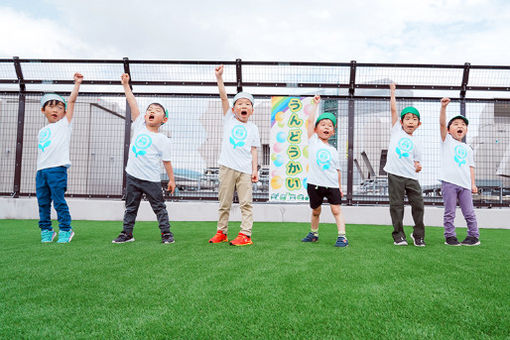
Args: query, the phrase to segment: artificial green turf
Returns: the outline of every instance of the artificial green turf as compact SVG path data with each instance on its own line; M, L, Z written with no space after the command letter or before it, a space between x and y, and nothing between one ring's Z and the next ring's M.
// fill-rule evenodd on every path
M173 222L176 244L162 245L156 222L136 222L134 243L110 244L121 230L121 222L72 221L76 236L70 244L41 244L37 222L32 220L0 220L0 338L162 338L228 339L249 338L271 339L394 338L474 339L510 337L510 230L481 230L482 245L477 247L451 247L443 245L442 228L427 228L426 248L392 246L391 227L347 225L350 247L343 249L333 247L336 236L335 225L321 224L320 241L314 244L300 243L310 225L303 223L254 223L253 246L243 247L206 243L216 230L214 222ZM235 236L239 229L239 223L232 223L230 236ZM466 229L459 229L459 239L465 237Z

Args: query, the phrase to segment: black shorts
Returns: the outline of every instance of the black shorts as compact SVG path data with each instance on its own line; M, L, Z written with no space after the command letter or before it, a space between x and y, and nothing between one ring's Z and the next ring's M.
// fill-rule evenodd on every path
M322 205L324 197L328 198L328 203L332 205L341 205L341 197L339 188L331 188L313 185L314 184L307 184L307 192L309 197L310 207L313 209L315 209Z

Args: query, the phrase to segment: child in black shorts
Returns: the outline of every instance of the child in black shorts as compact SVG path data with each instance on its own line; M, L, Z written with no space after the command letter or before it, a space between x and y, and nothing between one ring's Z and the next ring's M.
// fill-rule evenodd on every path
M338 151L327 142L335 134L336 120L335 114L329 113L323 113L315 120L318 105L320 101L320 96L316 95L313 100L315 108L308 118L308 124L307 129L309 144L309 170L307 184L307 190L312 210L311 225L311 230L302 242L318 242L318 232L321 207L324 197L327 198L338 228L338 236L335 247L344 247L348 246L348 241L345 236L345 221L340 207L342 194L341 189L341 178Z

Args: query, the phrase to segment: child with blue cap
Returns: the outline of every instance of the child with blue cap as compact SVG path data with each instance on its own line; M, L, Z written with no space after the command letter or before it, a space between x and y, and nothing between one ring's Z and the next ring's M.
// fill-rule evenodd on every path
M416 174L421 171L421 153L420 146L413 134L417 128L421 125L419 111L415 108L410 106L403 109L399 117L397 110L395 92L396 88L396 84L392 83L390 86L390 104L392 123L390 141L388 151L387 162L384 169L388 174L388 183L390 207L390 213L394 229L392 233L394 241L394 245L401 246L408 246L403 226L404 208L404 199L406 194L412 209L412 214L415 225L413 233L411 235L415 246L421 247L425 246L424 238L425 234L425 230L423 221L424 211L424 204L421 187Z
M343 194L341 190L341 171L338 151L328 142L330 138L334 136L337 120L334 114L327 112L323 113L315 120L317 110L320 100L320 96L316 95L313 100L314 110L309 114L307 122L307 129L309 149L309 170L307 180L307 191L312 212L311 223L311 230L301 242L317 242L319 238L318 232L321 208L324 198L327 198L329 205L337 226L338 236L335 245L337 247L344 247L348 246L348 240L346 239L345 222L340 205Z
M242 246L254 244L251 238L253 222L252 201L252 183L258 182L258 157L257 150L260 146L260 138L257 126L248 120L254 111L253 104L254 100L251 94L241 91L234 96L232 109L229 103L222 76L224 68L222 64L214 69L222 105L223 121L223 136L220 157L218 162L220 166L219 205L219 216L216 234L210 239L208 243L216 243L229 242L227 237L229 216L233 198L234 190L237 190L242 218L240 231L237 237L229 243L234 246Z
M59 232L58 243L70 243L74 236L71 224L71 216L64 195L67 189L67 170L71 165L69 153L72 128L71 122L73 117L75 104L83 77L80 73L74 73L74 86L67 104L62 97L54 93L45 94L41 99L41 110L49 123L38 132L38 144L36 186L36 194L39 210L39 226L41 230L41 242L46 243L52 242L57 234L52 228L51 215L51 205L52 201L57 214L59 225Z

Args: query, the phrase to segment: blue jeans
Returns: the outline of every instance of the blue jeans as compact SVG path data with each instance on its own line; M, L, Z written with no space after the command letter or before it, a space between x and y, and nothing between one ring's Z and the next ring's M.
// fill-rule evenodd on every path
M48 168L37 171L36 178L36 194L38 202L40 219L39 222L39 227L43 230L52 230L51 213L51 203L52 201L58 217L59 229L63 231L69 231L71 228L71 217L67 203L64 197L67 187L67 168L63 166L59 167Z

